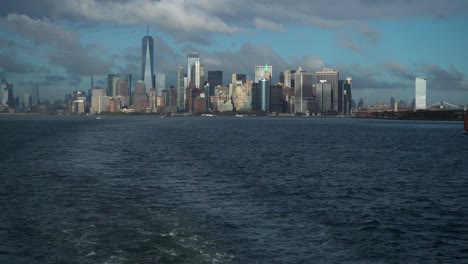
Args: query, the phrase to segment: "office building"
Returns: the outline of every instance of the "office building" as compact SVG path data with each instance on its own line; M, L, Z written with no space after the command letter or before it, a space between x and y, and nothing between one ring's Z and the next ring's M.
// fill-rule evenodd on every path
M184 68L182 67L178 67L177 76L177 82L176 86L177 92L177 101L176 105L177 107L177 111L181 111L179 112L185 111L185 110L186 90L184 74Z
M268 66L266 63L264 66L255 66L255 77L254 81L255 83L259 83L260 80L265 79L270 81L271 83L272 70L272 66Z
M162 90L166 89L166 78L165 74L159 73L158 72L155 76L155 89L156 97L161 96L162 94Z
M325 81L331 84L332 94L332 110L336 113L340 112L339 111L339 102L343 99L339 100L339 72L332 69L328 69L326 68L322 70L324 71L317 71L316 74L316 83L320 83L321 81Z
M286 68L283 74L284 82L283 81L284 87L292 87L291 84L291 70L288 68Z
M259 86L258 84L259 90L259 101L260 111L269 112L270 112L270 80L264 78L259 81Z
M192 80L192 65L194 65L196 61L200 62L200 57L199 53L187 53L187 70L186 74L187 78L187 83L186 87L189 86ZM194 82L194 87L195 85L195 80ZM199 67L198 70L199 72Z
M323 114L331 114L332 108L333 108L332 103L332 84L328 82L325 80L321 80L320 82L316 84L316 101L318 106L318 110Z
M109 100L106 95L106 88L102 87L96 87L92 89L91 104L90 110L90 114L99 114L104 111L107 111L108 104Z
M343 85L344 97L343 102L344 100L343 113L345 115L352 115L351 110L353 106L352 103L353 102L352 95L352 77L346 77L346 79Z
M146 111L146 109L149 105L147 93L146 86L145 82L140 80L139 82L138 80L135 86L134 99L134 107L135 111Z
M215 87L218 86L222 85L223 81L223 72L219 70L215 70L217 71L208 71L208 76L209 92L209 96L213 96Z
M149 37L149 32L147 28L147 35L143 37L142 42L142 73L141 78L145 83L145 87L148 89L155 87L154 78L154 46L153 39L150 35Z
M426 109L426 77L417 77L415 80L415 110L424 109Z
M295 112L300 113L306 113L312 111L313 95L313 86L314 80L313 74L303 71L300 66L294 74L295 84L294 90L295 98Z

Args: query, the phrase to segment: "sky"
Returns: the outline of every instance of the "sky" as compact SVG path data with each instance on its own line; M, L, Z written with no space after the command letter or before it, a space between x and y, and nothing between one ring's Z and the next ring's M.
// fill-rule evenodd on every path
M357 101L363 97L365 104L373 104L377 101L389 103L391 97L411 103L414 97L415 77L427 77L427 105L442 101L458 105L468 105L468 1L464 0L297 0L293 1L265 0L77 0L2 0L0 11L0 75L14 84L14 93L21 98L36 83L40 86L41 99L63 99L65 94L75 90L87 90L91 88L90 76L94 75L95 85L106 86L108 73L133 74L135 80L141 78L141 44L148 24L150 35L154 38L155 73L166 73L166 86L174 85L178 66L186 66L186 52L198 52L206 73L210 70L223 70L224 83L228 83L233 73L243 73L253 80L255 66L267 63L273 67L273 81L277 81L279 74L287 67L295 70L300 66L309 73L328 67L339 71L341 80L350 75L353 79L353 98Z

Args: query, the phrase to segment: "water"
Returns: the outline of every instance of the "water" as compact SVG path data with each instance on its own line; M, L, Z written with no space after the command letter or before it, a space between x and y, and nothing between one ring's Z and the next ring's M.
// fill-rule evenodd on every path
M462 124L458 122L392 121L348 119L198 118L105 117L101 121L92 117L56 117L0 116L0 263L468 263L468 136L462 134Z

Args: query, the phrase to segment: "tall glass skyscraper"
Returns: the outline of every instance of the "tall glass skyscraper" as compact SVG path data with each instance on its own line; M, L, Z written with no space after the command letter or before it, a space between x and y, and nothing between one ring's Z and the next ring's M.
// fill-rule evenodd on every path
M142 42L142 79L145 83L146 88L149 89L153 87L155 87L154 78L154 50L153 39L149 34L147 29L147 35L143 37Z
M185 111L186 87L184 79L184 68L182 67L178 67L177 76L177 88L176 86L177 92L177 110L180 111Z
M426 77L417 77L415 80L415 108L416 110L421 109L426 109Z
M324 80L330 83L331 83L332 95L332 111L335 111L337 114L339 110L339 102L343 99L339 100L338 86L339 84L339 72L332 69L325 69L322 71L317 71L316 74L316 83L320 83L320 81Z
M188 53L187 56L187 70L186 74L187 78L187 85L190 85L190 83L192 79L191 73L192 69L192 65L193 65L198 61L199 63L200 59L199 53ZM194 86L199 88L199 84L195 84L195 80L194 82Z

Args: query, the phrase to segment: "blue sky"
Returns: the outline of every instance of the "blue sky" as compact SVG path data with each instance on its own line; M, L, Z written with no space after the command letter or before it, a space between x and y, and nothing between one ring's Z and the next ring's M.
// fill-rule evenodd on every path
M266 61L273 66L274 81L287 66L294 70L299 67L312 72L326 67L338 70L341 77L353 76L353 98L362 98L370 105L376 101L389 102L391 96L410 102L414 97L414 76L426 76L428 104L443 100L456 104L468 104L468 66L466 48L468 44L468 1L460 0L443 1L423 0L342 0L331 2L324 0L269 1L225 0L214 1L206 0L160 0L101 0L36 0L5 0L0 11L0 74L15 84L15 94L19 96L30 89L33 83L39 83L44 98L62 98L65 94L77 89L86 90L90 88L90 75L94 74L96 83L104 85L107 73L132 73L137 79L141 71L141 40L146 32L146 23L150 28L150 33L155 39L155 72L166 73L167 85L174 85L177 66L186 64L185 52L199 51L206 70L223 70L225 82L228 82L232 73L244 73L252 78L255 65L263 65Z

